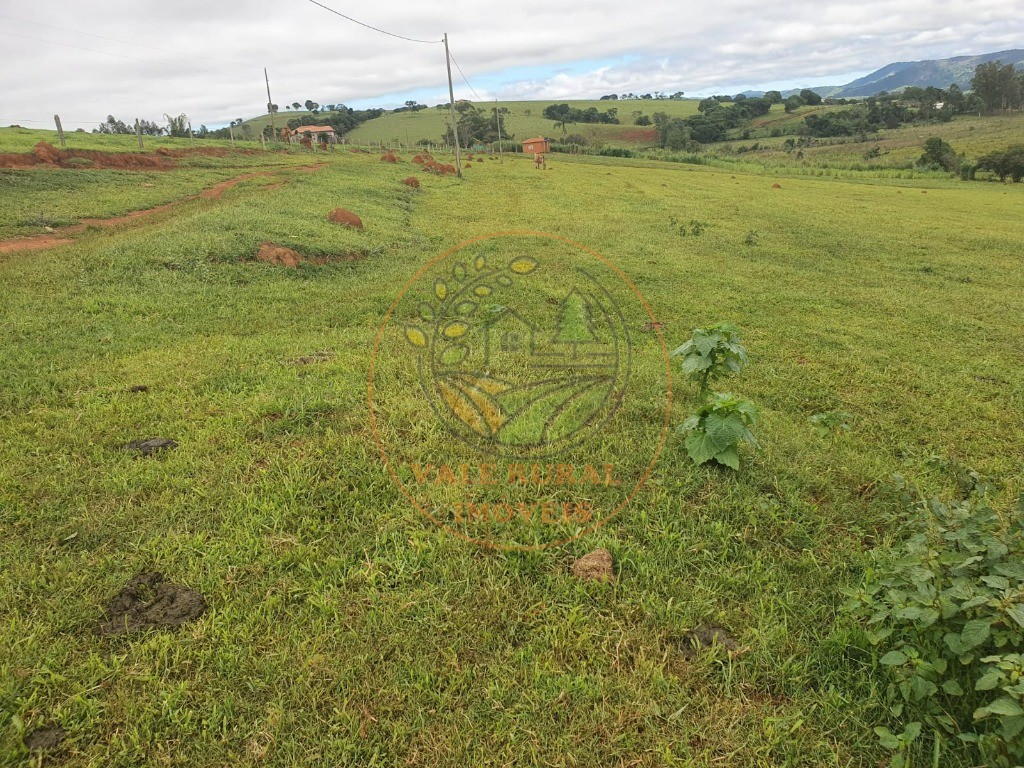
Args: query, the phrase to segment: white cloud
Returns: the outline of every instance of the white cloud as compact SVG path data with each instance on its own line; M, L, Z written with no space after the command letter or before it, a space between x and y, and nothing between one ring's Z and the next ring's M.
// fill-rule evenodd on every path
M729 0L690 8L665 0L627 6L619 0L592 0L585 7L526 0L495 14L492 7L464 0L441 4L397 0L384 5L325 3L374 25L411 37L438 39L447 29L458 61L482 97L562 99L628 91L705 92L732 86L798 80L807 84L832 82L843 73L871 70L891 62L982 52L1015 46L1024 36L1024 19L1015 0L874 0L820 4L807 0L771 5L753 0ZM275 101L282 105L311 98L323 103L348 102L416 91L447 97L442 46L409 43L374 33L301 0L252 0L244 4L201 1L110 0L101 4L54 0L44 6L32 0L7 0L0 11L0 39L4 52L0 123L48 119L58 112L72 128L79 121L101 121L109 112L126 119L185 112L197 123L215 124L261 112L265 106L262 66L268 66ZM569 64L597 61L588 71ZM515 76L518 68L531 68L529 76ZM81 33L136 43L130 45ZM472 95L462 84L457 94Z

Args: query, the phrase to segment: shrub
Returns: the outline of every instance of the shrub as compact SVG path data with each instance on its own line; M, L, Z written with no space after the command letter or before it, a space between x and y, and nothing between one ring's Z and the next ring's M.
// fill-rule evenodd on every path
M1008 768L1024 761L1024 567L1024 496L1006 525L988 503L985 484L972 472L974 487L964 500L948 504L937 499L912 501L904 494L910 514L901 548L875 550L865 585L851 594L847 608L866 625L868 642L879 647L878 664L887 669L891 680L885 692L889 710L902 729L900 734L881 726L875 729L882 746L893 751L891 765L897 768L909 765L913 743L921 734L923 725L931 730L933 762L937 766L948 736L972 746L991 768Z
M715 392L709 402L705 403L679 427L679 432L686 434L685 445L688 455L698 466L713 460L732 469L739 469L738 447L741 441L756 448L756 442L749 428L756 424L757 414L755 407L749 402L729 394Z
M722 322L703 328L693 328L691 339L673 351L670 355L682 357L682 369L689 379L698 382L701 399L707 395L710 382L741 371L748 361L748 355L741 342L738 329L728 323Z

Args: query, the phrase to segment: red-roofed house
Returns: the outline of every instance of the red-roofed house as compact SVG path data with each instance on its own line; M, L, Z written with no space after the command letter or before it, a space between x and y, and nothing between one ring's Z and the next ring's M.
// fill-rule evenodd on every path
M297 142L304 136L308 136L311 140L323 143L329 143L333 144L338 142L338 136L332 127L328 126L322 126L309 125L305 126L299 126L290 132L289 142Z

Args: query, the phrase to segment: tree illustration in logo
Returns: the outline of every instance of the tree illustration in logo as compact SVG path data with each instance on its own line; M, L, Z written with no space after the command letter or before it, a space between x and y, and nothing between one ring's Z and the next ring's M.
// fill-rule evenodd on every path
M417 321L405 325L405 338L416 351L420 384L435 413L450 431L476 447L505 454L537 454L565 444L590 426L603 420L616 407L629 370L620 358L620 349L629 343L621 317L611 299L590 275L581 270L560 300L536 301L540 284L533 282L542 271L535 257L517 256L502 267L494 267L480 254L468 265L455 263L449 276L434 278L431 298L416 307Z

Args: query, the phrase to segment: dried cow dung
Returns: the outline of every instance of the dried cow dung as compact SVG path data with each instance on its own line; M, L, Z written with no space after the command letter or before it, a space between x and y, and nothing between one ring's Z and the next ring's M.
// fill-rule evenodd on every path
M730 654L739 650L740 646L725 630L718 626L702 624L684 634L683 639L687 646L682 650L685 658L694 658L699 650L711 648L716 646Z
M163 450L170 450L179 446L175 440L167 438L150 438L141 440L133 441L125 445L124 449L130 451L136 451L145 456L152 455Z
M24 737L24 742L27 748L31 750L44 750L53 749L60 745L66 737L67 734L64 728L58 725L52 724L33 730Z
M576 560L572 567L572 572L575 577L581 580L610 582L615 580L612 557L609 551L603 548L599 548Z
M200 593L192 589L164 582L163 574L143 572L131 578L123 589L109 601L104 610L105 618L99 623L98 632L107 635L119 635L129 632L153 629L176 628L199 617L206 609L205 599Z

